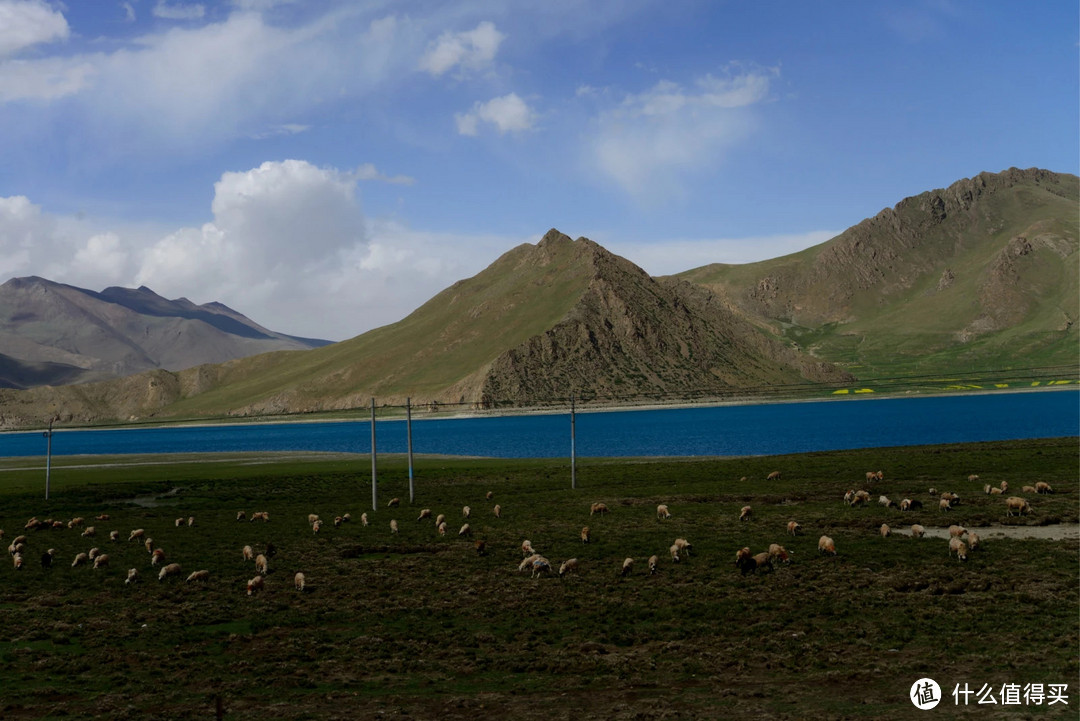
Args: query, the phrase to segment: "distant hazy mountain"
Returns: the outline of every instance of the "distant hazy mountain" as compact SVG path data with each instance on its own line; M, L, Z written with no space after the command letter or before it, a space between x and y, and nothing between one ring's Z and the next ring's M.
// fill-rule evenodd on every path
M948 372L1064 365L1077 366L1080 354L1077 320L1080 309L1080 181L1076 176L1035 169L1012 169L998 174L984 173L904 200L821 245L785 257L744 265L710 265L682 273L678 277L703 285L727 299L742 314L821 359L839 364L862 379L907 372Z
M186 299L166 300L144 286L136 290L114 287L99 293L34 277L12 279L0 286L0 387L16 388L89 382L125 376L152 369L180 370L201 364L221 362L275 350L301 350L324 345L328 342L297 338L270 331L220 303L197 305Z

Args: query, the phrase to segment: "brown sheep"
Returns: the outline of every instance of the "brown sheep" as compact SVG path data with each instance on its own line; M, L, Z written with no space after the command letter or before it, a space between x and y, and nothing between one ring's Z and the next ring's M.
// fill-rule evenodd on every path
M197 581L204 581L208 580L209 576L209 571L204 569L205 570L198 570L193 572L187 577L186 582L189 583Z
M586 526L582 528L580 536L582 543L589 543L591 535L590 532L590 527Z
M739 566L744 559L751 557L751 553L749 547L744 547L737 550L735 558L735 565Z
M486 542L483 540L476 540L474 546L477 555L482 556L486 555Z
M608 511L607 505L601 502L596 502L591 505L590 511L590 515L601 514L606 514Z

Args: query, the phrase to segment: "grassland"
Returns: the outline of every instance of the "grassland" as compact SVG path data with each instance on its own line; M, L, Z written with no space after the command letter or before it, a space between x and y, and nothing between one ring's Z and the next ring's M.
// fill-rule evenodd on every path
M405 465L399 457L382 459L378 509L372 512L368 459L354 456L225 456L62 458L53 465L51 499L43 501L41 459L0 459L0 525L11 539L28 519L85 517L98 531L94 540L65 529L30 532L25 569L0 564L0 718L206 718L220 701L225 718L900 718L923 716L906 698L913 681L929 675L946 691L937 715L952 718L1076 718L1079 641L1080 559L1076 541L988 540L963 564L949 558L944 540L878 535L879 526L1077 523L1077 438L1051 440L881 449L754 458L580 461L575 491L564 462L422 458L417 461L416 503L409 507ZM1069 706L955 707L950 691L955 684L1068 683ZM142 544L108 541L108 530L144 529L184 571L210 570L208 583L158 582ZM864 472L883 469L886 478L868 488L873 495L922 499L927 508L907 515L878 505L850 509L840 501L846 489L866 487ZM1054 495L1030 496L1032 516L1006 519L1003 497L983 495L982 484L1008 482L1011 493L1042 479L1054 486ZM791 564L744 578L731 564L737 547L763 551L773 541L793 552ZM578 575L535 579L516 571L526 537L553 562L579 557ZM248 598L243 587L255 569L240 557L245 543L259 549L275 544L265 591ZM108 569L70 568L75 552L102 546L112 559ZM487 556L456 535L464 505L471 505L474 536L487 542ZM430 522L416 522L420 507L447 514L453 532L440 538ZM313 533L306 518L313 511L328 520L349 511L354 522ZM958 492L962 503L946 518L928 488ZM677 536L693 542L693 555L676 565L665 558ZM823 532L836 539L837 557L819 557L815 544ZM236 521L238 510L269 510L269 523ZM57 548L57 564L46 572L37 560L45 547ZM302 595L292 588L292 575L302 569L310 585ZM624 557L638 561L632 577L617 576ZM663 501L673 510L671 520L657 521L654 507ZM660 554L660 573L648 576L645 559ZM592 501L606 502L609 515L589 517ZM793 539L783 529L794 518L806 531ZM141 570L141 584L123 584L129 567ZM753 506L753 521L739 523L739 508ZM578 540L582 525L592 527L593 544ZM191 515L195 526L175 527L174 519ZM406 500L399 509L384 507L393 495ZM372 525L357 522L366 510Z

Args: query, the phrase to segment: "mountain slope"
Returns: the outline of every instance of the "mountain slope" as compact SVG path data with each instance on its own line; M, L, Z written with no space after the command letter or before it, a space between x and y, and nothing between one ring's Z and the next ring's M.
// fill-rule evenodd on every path
M506 253L480 274L444 290L404 320L341 343L303 352L272 353L173 373L158 371L113 382L0 394L0 425L26 425L41 408L58 408L70 421L87 422L106 418L195 417L302 412L363 407L373 395L383 402L466 403L484 406L506 401L523 404L575 395L645 395L708 389L718 392L745 385L843 378L841 373L779 344L736 316L710 292L678 280L656 281L632 264L586 239L572 240L553 229L536 246L525 244Z
M811 351L817 357L849 367L860 379L916 370L927 372L1077 363L1078 270L1080 186L1076 177L1036 169L1010 170L997 174L984 173L946 188L908 198L821 245L781 258L741 266L711 265L681 273L678 277L704 286L725 297L747 317Z
M12 279L0 286L0 347L5 357L0 365L0 387L22 387L78 383L123 376L155 368L178 370L205 363L218 362L279 349L303 349L326 343L295 338L269 331L222 304L195 305L186 299L166 300L145 287L137 289L110 288L98 293L33 277Z

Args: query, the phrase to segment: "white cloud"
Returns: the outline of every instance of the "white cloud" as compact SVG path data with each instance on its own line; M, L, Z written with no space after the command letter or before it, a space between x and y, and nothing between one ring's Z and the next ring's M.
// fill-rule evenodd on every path
M201 4L171 4L165 0L159 0L151 12L154 16L162 19L177 20L196 20L205 17L205 7Z
M476 102L471 112L454 115L459 134L473 136L478 134L480 120L490 124L501 134L509 132L521 132L532 128L536 119L536 114L515 92L504 96L498 97L484 103Z
M87 86L96 72L93 63L88 62L74 63L67 59L55 58L48 58L34 61L9 60L0 63L0 102L24 99L52 100L77 93Z
M78 267L82 282L90 284L91 289L104 287L123 280L128 272L129 255L120 237L115 232L106 232L89 237L84 246L75 251L72 264Z
M121 7L125 12L125 18L127 22L134 22L136 19L136 13L133 5L129 2L121 2Z
M409 176L404 175L388 176L382 173L371 163L365 163L358 167L354 174L357 179L363 181L378 181L392 184L411 185L415 184L415 179Z
M28 47L58 40L65 40L69 37L70 31L66 20L61 12L54 10L41 0L1 0L0 5L0 57L12 55Z
M493 22L483 21L473 30L456 33L447 32L442 34L437 41L432 44L420 60L419 67L434 76L440 76L456 66L466 70L476 70L481 69L492 62L505 36L497 30Z
M753 131L753 116L749 109L767 99L771 81L778 73L776 69L743 71L733 66L725 77L703 76L690 89L670 81L661 81L643 93L627 95L620 103L599 113L594 123L595 131L590 140L592 160L602 173L626 191L640 198L655 198L679 192L684 173L715 166L723 152Z

